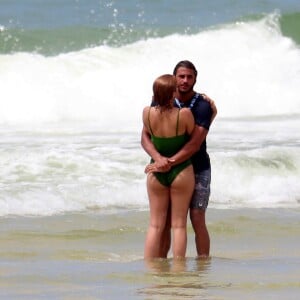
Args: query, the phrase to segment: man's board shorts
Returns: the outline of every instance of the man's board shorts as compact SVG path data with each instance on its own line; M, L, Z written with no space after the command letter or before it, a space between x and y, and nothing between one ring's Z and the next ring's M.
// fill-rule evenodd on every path
M190 205L190 209L191 208L206 210L206 209L208 205L210 193L211 173L211 168L204 170L196 174L195 175L195 187Z

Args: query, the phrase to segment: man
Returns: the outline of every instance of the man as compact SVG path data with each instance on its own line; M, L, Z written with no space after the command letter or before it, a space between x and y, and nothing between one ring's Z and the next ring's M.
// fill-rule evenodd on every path
M191 157L193 164L195 176L195 188L190 207L190 218L195 234L195 240L198 257L208 257L210 250L210 240L208 231L206 226L205 215L206 209L208 205L210 190L211 172L209 155L206 150L206 138L210 125L217 113L217 110L212 100L204 94L199 94L194 91L197 75L197 71L194 65L189 61L181 61L175 66L173 74L176 77L177 87L174 105L180 108L185 107L190 108L194 116L196 125L190 140L180 151L170 158L162 157L155 149L146 130L142 130L141 144L145 151L154 159L155 163L146 168L145 172L164 172L169 170L172 166L182 162ZM170 224L167 224L163 240L161 244L161 257L166 257L170 246Z

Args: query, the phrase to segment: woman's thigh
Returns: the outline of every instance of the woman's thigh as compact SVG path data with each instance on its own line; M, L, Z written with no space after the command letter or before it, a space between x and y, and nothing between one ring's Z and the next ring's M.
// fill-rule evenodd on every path
M181 217L186 218L187 213L195 185L195 179L193 169L191 165L186 168L180 172L171 185L170 194L171 201L172 217Z
M148 193L150 210L150 214L152 221L158 222L165 222L166 216L167 216L170 199L170 188L162 185L156 178L154 174L153 173L149 173L147 177L147 191Z

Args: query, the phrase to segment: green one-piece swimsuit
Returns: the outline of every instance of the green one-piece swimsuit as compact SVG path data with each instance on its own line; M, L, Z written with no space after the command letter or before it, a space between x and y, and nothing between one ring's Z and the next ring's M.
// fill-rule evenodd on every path
M176 136L170 137L159 137L154 135L151 128L150 121L150 117L149 119L151 109L149 109L148 117L149 127L150 130L152 143L160 154L166 157L170 157L177 153L186 143L188 139L188 134L178 135L179 109L178 111L176 127ZM165 186L170 186L178 174L184 169L192 163L190 159L189 159L179 164L174 166L167 172L162 173L158 172L154 172L155 176L160 183ZM151 158L151 163L155 162Z

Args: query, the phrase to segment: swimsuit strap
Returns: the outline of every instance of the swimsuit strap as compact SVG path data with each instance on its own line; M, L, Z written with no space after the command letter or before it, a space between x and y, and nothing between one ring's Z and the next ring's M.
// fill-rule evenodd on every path
M148 123L151 135L153 136L153 133L150 122L150 112L151 108L150 106L148 113Z

